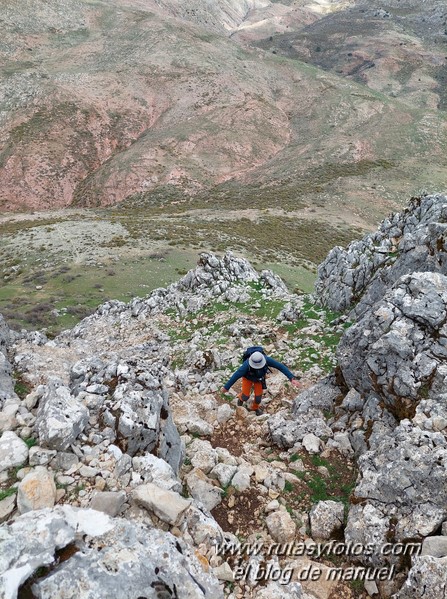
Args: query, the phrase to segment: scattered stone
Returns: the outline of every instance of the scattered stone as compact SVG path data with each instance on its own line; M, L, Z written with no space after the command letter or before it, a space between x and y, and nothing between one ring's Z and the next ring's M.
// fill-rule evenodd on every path
M19 403L7 403L12 400L6 400L3 409L0 413L0 433L13 430L18 427L19 423L16 417L19 407Z
M6 521L15 509L16 501L16 493L6 497L0 501L0 524Z
M379 590L374 580L365 580L364 584L364 588L370 597L372 597L379 594Z
M41 445L54 449L62 451L66 450L78 437L87 425L89 415L87 409L79 403L70 393L69 389L63 385L61 381L54 380L49 382L47 389L40 402L37 410L36 429L39 439Z
M218 456L215 449L211 445L209 441L198 439L194 439L194 441L187 447L186 454L191 459L191 463L194 467L199 469L207 475L217 463L218 459Z
M184 513L192 502L182 497L177 493L162 488L152 483L147 483L136 488L132 493L132 499L140 506L155 514L157 517L171 525L178 525Z
M98 474L98 470L95 468L88 466L84 465L83 464L79 470L79 472L80 476L84 478L94 478Z
M219 566L213 568L213 574L220 580L229 582L233 582L234 580L234 575L232 570L230 566L227 562L225 562Z
M188 490L192 497L203 505L206 509L210 511L216 507L221 502L223 491L221 488L214 486L211 482L201 470L195 468L185 478Z
M320 501L313 506L309 514L312 538L319 540L327 540L333 538L335 534L339 532L343 525L344 519L344 504L330 500L325 501Z
M71 476L59 474L56 475L56 480L57 484L65 486L67 486L74 483L75 479Z
M89 507L92 509L100 511L113 517L119 514L126 500L126 494L123 490L118 492L95 492L92 497Z
M265 506L264 511L267 513L278 510L280 506L279 502L276 499L271 501Z
M237 471L234 475L232 479L232 484L238 491L242 492L248 489L251 483L250 478L254 471L253 467L248 465L244 465L239 467Z
M233 466L228 464L218 463L212 470L209 474L210 478L217 478L217 479L222 487L227 487L230 483L234 475L238 470L237 466Z
M50 464L53 469L58 470L65 472L69 471L72 467L77 465L79 462L79 458L76 454L68 452L57 452L55 457Z
M317 436L312 433L308 433L303 437L302 442L303 446L309 453L313 454L317 454L321 451L323 444L321 440Z
M19 466L25 463L28 459L29 449L25 442L21 439L12 431L5 431L0 438L0 472Z
M29 462L30 466L45 465L49 464L56 455L57 454L56 450L52 450L43 448L38 446L32 446L29 451Z
M217 411L217 420L219 424L223 424L233 417L234 413L234 411L228 403L220 405Z
M44 466L37 466L34 470L25 476L18 486L17 505L18 509L21 514L33 510L37 510L54 506L56 499L56 488L53 475Z
M167 462L151 454L145 454L147 455L132 457L132 466L134 474L139 473L139 479L138 484L143 483L152 482L165 489L174 491L179 493L182 488L180 481L176 477L174 470Z
M296 530L296 525L287 511L281 511L283 510L270 513L265 520L268 530L274 541L281 543L286 543L293 540L295 538Z

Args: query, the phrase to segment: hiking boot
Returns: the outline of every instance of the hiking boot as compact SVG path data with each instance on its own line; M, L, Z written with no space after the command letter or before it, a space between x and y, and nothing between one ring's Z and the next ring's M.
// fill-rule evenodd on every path
M246 403L241 399L239 398L237 401L237 406L242 406Z
M264 411L260 404L254 403L252 403L251 407L251 411L255 412L256 415L261 415L265 412Z

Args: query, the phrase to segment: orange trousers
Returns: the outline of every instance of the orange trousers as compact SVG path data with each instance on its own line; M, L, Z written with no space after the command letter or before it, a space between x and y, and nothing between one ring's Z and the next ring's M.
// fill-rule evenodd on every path
M254 388L254 393L255 397L252 409L257 409L261 403L263 390L261 381L251 381L244 377L242 377L242 390L239 398L243 401L247 401L249 398L253 386Z

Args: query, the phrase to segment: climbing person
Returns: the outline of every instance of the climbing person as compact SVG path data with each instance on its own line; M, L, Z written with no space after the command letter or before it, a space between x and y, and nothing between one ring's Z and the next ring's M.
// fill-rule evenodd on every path
M246 349L242 357L243 363L234 373L228 381L222 388L222 392L228 392L232 386L238 379L242 378L242 390L238 398L237 406L247 405L248 400L253 386L254 388L254 401L249 409L255 411L256 415L260 415L264 412L260 406L262 398L263 389L266 389L266 384L265 377L270 368L275 368L284 374L296 388L300 386L299 377L295 375L283 364L266 355L262 346L254 346Z

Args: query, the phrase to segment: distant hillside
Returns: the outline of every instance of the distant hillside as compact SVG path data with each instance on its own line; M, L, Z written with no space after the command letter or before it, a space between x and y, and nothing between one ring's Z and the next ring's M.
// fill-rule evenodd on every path
M29 210L71 206L104 206L130 199L149 205L201 194L212 203L214 197L233 206L253 197L287 210L305 205L330 210L348 220L354 213L370 224L409 195L446 185L446 122L444 109L445 36L441 35L443 12L441 2L425 2L418 10L412 2L388 3L386 8L360 2L270 2L262 0L230 0L220 3L126 0L99 1L31 0L19 3L8 0L1 4L2 42L0 49L0 210ZM423 19L429 19L432 35L427 35Z

